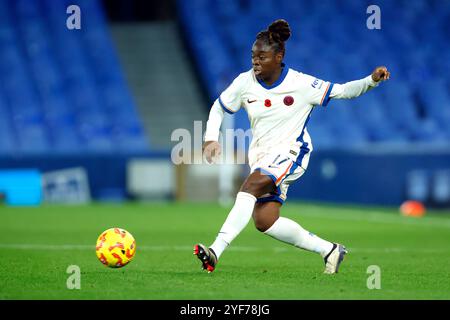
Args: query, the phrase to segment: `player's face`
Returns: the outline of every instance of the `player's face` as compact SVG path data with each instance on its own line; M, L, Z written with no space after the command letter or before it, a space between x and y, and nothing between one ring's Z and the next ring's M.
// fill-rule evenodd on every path
M272 47L268 45L261 41L255 41L252 48L252 64L254 73L257 78L264 79L269 79L275 73L279 70L281 63L283 58L281 53L275 53Z

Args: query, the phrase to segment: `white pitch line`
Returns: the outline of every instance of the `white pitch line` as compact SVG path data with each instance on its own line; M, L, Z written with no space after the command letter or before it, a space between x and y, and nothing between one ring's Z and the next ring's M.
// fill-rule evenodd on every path
M62 244L0 244L0 249L27 250L53 250L57 251L64 250L95 250L95 245ZM396 253L407 252L430 253L450 253L450 248L435 249L433 248L404 248L398 247L384 248L348 247L349 253ZM287 245L284 247L273 247L269 248L252 246L238 246L229 248L230 251L248 252L265 251L269 251L279 253L287 252L294 248ZM190 252L194 248L191 246L184 246L180 245L174 246L141 246L137 245L137 251L183 251Z

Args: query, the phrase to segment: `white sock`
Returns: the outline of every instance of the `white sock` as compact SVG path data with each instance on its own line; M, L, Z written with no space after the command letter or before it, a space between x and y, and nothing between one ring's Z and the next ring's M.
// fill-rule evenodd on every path
M302 228L299 224L294 221L284 217L279 217L271 227L267 230L264 233L274 238L279 240L293 245L300 248L310 251L318 253L323 257L324 257L332 250L333 246L331 242L324 240L318 237Z
M214 242L210 247L214 252L218 258L235 237L243 230L250 220L253 212L256 201L256 198L251 194L244 192L239 192L236 197L236 200L234 205L224 223L219 233Z

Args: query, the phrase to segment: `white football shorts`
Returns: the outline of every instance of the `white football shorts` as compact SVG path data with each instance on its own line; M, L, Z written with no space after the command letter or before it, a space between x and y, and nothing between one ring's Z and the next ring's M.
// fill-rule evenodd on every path
M269 176L274 181L276 188L275 192L265 194L257 199L257 203L261 203L271 201L276 201L283 204L287 197L287 192L290 185L304 174L306 168L302 168L295 160L297 160L291 154L279 153L270 153L265 155L253 164L251 168L251 173L258 171Z

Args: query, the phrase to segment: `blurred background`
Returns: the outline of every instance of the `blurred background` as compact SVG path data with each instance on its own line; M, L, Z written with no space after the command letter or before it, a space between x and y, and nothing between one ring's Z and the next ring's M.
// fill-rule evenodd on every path
M168 200L230 203L249 168L237 164L231 168L218 165L173 165L171 151L178 141L171 141L175 129L185 129L194 136L194 121L202 121L204 128L212 103L237 75L251 68L250 50L256 34L276 19L285 18L292 28L292 36L287 43L285 61L291 68L330 81L340 83L365 77L378 65L386 65L391 73L391 80L373 91L355 100L332 100L327 108L315 109L308 127L315 148L306 174L289 189L289 201L311 201L396 206L407 200L417 200L435 208L450 207L450 0L378 1L328 0L323 1L275 0L170 0L166 1L110 0L0 0L0 190L2 201L8 205L37 205L43 203L84 203L92 201ZM381 29L368 30L366 23L371 14L366 12L369 5L378 5L381 11ZM246 112L242 110L233 117L227 116L227 126L249 129ZM74 15L78 12L71 5L79 6L79 20Z

